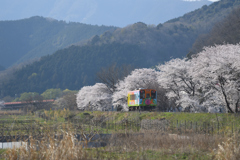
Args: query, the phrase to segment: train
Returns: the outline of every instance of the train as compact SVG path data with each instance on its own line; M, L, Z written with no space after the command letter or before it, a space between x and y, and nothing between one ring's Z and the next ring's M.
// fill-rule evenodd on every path
M149 111L156 109L157 103L157 91L154 89L146 89L140 88L138 89L133 91L129 91L127 95L127 102L129 109L129 111L142 110L140 111L151 110Z

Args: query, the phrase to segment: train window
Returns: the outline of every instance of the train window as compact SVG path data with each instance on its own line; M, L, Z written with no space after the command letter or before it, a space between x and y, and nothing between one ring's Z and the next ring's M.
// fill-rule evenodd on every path
M134 95L130 95L130 100L135 100L136 98L135 93Z
M142 90L140 92L140 99L144 99L145 97L145 92L146 91Z
M151 99L156 99L156 91L152 90L151 93Z
M146 98L150 98L150 94L148 94L147 93Z

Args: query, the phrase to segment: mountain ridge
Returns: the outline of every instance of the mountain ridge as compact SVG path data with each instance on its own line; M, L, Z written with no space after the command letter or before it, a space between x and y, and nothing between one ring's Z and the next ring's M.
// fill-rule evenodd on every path
M55 19L62 20L69 22L78 22L87 24L98 25L102 25L124 27L139 21L143 22L147 24L156 24L163 23L168 20L177 17L181 16L185 13L189 12L202 6L206 4L208 5L213 3L207 0L204 0L192 2L179 0L163 0L159 1L153 0L125 0L121 1L113 0L103 0L99 1L95 0L80 0L63 0L59 1L51 0L34 1L22 0L20 1L16 0L1 2L0 13L0 19L20 19L33 16L31 15L39 15L45 17L51 17Z
M0 47L2 51L1 55L0 64L6 68L15 64L21 63L34 58L39 58L44 55L51 54L57 50L69 46L74 43L91 38L92 36L100 34L108 30L115 30L117 27L97 26L90 25L79 23L68 23L38 16L33 17L15 21L0 21L0 41L3 43L0 43Z

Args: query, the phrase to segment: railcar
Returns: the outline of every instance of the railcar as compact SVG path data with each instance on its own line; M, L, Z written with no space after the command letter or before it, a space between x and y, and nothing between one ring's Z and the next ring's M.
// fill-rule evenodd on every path
M129 109L129 111L140 110L152 110L156 108L157 104L157 91L153 89L145 89L139 88L138 90L130 91L128 93L127 97L127 101Z

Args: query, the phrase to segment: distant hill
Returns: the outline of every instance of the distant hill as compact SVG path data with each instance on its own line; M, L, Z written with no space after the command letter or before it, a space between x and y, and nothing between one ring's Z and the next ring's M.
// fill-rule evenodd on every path
M188 55L189 58L193 55L202 51L204 47L222 44L235 44L240 43L240 15L240 7L231 12L224 20L216 24L215 25L211 31L210 33L206 34L200 35L193 45L193 46L189 54Z
M240 0L223 0L218 2L214 3L209 6L204 6L200 9L196 10L176 19L171 20L163 24L158 24L156 27L140 22L134 24L123 28L119 28L113 31L108 31L99 36L95 36L84 46L72 46L58 51L52 55L44 57L39 61L25 67L16 72L11 80L6 81L0 84L1 96L12 95L19 93L33 91L41 93L43 91L49 88L56 88L77 90L86 85L91 85L95 83L95 75L97 71L116 62L120 65L125 64L130 64L137 68L146 67L152 67L158 64L171 59L185 57L199 35L209 32L215 24L225 18L235 7L240 6Z
M33 15L40 15L46 17L51 17L60 20L75 22L79 22L87 24L98 25L111 25L120 27L124 27L139 21L143 22L147 24L156 24L162 23L170 19L175 18L181 16L186 13L194 10L203 6L204 5L208 5L213 3L207 0L188 1L180 0L60 0L62 1L50 0L32 1L26 0L13 0L9 1L0 1L0 19L11 20L20 19L32 16Z
M99 35L108 30L115 30L117 27L98 26L88 25L80 23L67 23L63 21L59 21L52 19L40 17L37 16L26 19L11 21L0 21L0 50L1 48L0 56L1 54L0 64L6 68L14 64L23 62L46 55L51 54L59 49L64 48L74 43L88 39L95 35Z

